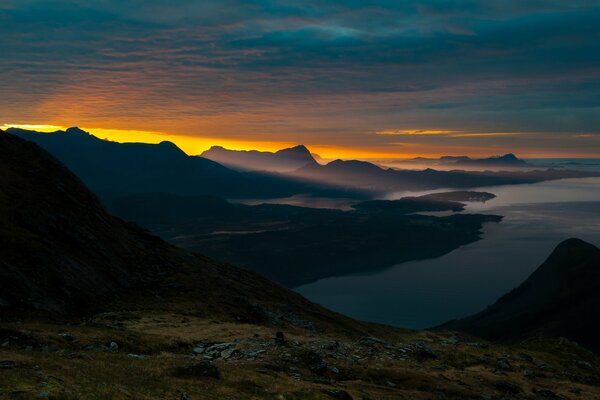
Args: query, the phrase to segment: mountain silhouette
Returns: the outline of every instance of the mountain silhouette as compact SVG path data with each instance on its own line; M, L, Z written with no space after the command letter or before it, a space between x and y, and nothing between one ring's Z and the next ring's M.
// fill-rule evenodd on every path
M116 196L150 192L163 192L184 195L215 195L223 197L241 198L285 197L301 193L338 195L324 185L299 181L286 177L263 173L234 171L214 161L199 156L189 156L174 144L166 141L157 144L135 143L119 143L100 139L78 128L74 127L66 130L52 133L45 133L13 128L9 128L7 132L37 143L66 165L89 187L103 198L111 198ZM301 153L301 150L295 150L292 154Z
M290 172L309 164L316 164L315 160L308 149L304 145L300 145L293 147L280 150L276 152L263 152L254 150L246 151L239 151L226 149L220 146L214 146L201 154L201 157L209 159L229 167L242 170L255 171Z
M155 304L162 310L168 309L170 304L196 304L208 318L234 322L269 323L274 315L281 315L289 326L312 327L316 324L352 331L368 325L328 311L254 273L190 253L168 244L138 227L107 213L98 200L73 173L49 154L33 143L0 131L0 247L2 251L0 262L0 314L14 312L20 316L24 309L30 317L35 315L32 310L62 314L96 312L116 300L120 305L134 300L137 308L150 306L148 300L161 291L161 300ZM219 202L207 200L209 204L219 208Z
M475 159L467 157L456 157L455 164L459 166L462 165L470 165L484 167L525 167L530 165L526 162L518 158L512 153L508 153L508 154L486 158Z
M409 190L427 190L439 188L468 188L472 187L515 184L532 183L548 180L579 177L598 176L599 173L579 171L559 170L552 169L528 171L483 171L485 172L456 170L448 171L441 171L428 168L424 170L401 170L389 168L383 168L370 162L351 160L335 160L325 165L313 164L307 165L290 174L295 177L345 188L351 187L381 193ZM510 155L505 157L511 159Z
M565 337L600 352L600 318L598 312L600 308L600 249L593 245L578 239L568 239L559 244L542 265L529 276L520 286L503 296L498 301L481 312L469 317L444 324L441 328L465 331L492 340L518 340L537 335Z

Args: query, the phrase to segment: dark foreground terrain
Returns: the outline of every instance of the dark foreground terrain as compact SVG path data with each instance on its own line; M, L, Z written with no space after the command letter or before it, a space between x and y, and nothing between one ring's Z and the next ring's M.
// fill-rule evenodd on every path
M529 339L518 344L500 345L455 332L416 332L355 321L320 307L258 275L178 249L107 213L93 195L63 166L33 144L0 132L0 247L3 253L0 262L0 398L5 399L402 399L600 399L599 356L565 339Z

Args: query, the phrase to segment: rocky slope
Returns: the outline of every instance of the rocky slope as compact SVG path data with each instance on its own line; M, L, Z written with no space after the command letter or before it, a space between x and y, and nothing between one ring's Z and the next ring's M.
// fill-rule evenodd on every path
M600 318L597 311L600 307L600 249L593 245L577 239L569 239L559 244L545 262L523 283L483 311L467 318L447 323L444 328L462 330L480 336L497 340L515 340L537 335L566 337L592 349L600 350Z

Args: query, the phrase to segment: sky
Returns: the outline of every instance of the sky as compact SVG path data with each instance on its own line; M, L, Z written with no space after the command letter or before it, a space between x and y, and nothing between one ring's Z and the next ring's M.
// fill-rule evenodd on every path
M478 157L513 152L522 157L600 157L600 2L593 0L485 0L364 1L289 0L275 1L211 0L1 0L0 9L0 126L27 125L58 127L79 126L112 140L158 142L168 138L193 155L215 144L236 149L271 150L302 143L325 158L393 158L466 154Z

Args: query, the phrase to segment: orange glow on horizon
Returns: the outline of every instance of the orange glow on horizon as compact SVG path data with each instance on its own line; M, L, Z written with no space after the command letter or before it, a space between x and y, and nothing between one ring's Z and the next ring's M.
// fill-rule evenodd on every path
M163 141L170 141L174 143L188 155L198 155L213 146L220 146L232 150L254 150L271 152L301 144L297 142L274 141L268 140L242 140L230 138L185 135L153 131L126 129L80 127L84 130L99 138L122 143L130 142L149 143L159 143ZM436 158L446 155L468 155L474 157L486 157L508 153L515 150L492 147L475 148L470 146L458 146L446 147L429 144L403 143L396 143L385 146L377 146L362 148L327 145L316 143L304 143L311 152L318 155L325 161L340 159L378 160L391 159L408 159L418 157ZM444 130L399 130L395 131L380 131L375 134L388 135L444 135L457 137L470 136L493 136L518 135L518 133L505 132L497 133L480 133ZM48 133L67 129L67 126L43 124L1 124L0 129L4 130L10 127L32 130ZM582 157L581 153L570 154L539 151L529 149L517 153L517 157L526 158Z

